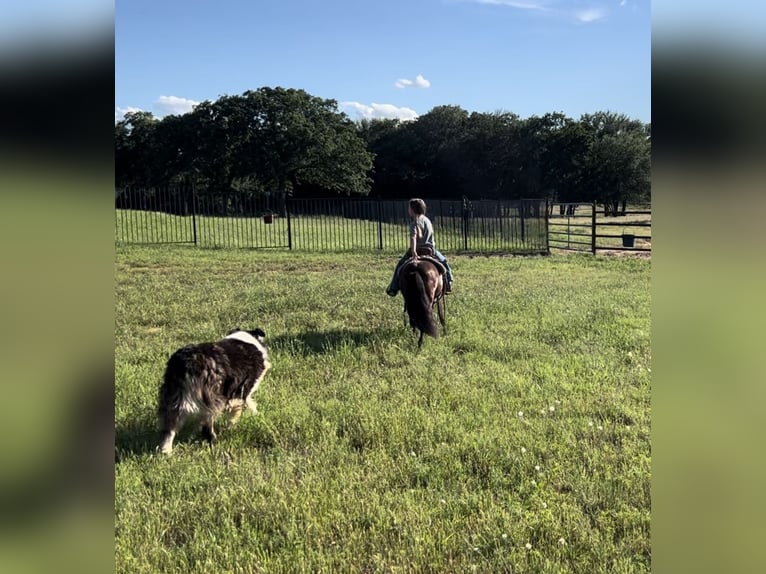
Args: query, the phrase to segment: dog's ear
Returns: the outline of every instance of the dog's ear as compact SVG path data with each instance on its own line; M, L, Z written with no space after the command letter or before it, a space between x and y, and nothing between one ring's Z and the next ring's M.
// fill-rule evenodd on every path
M229 331L226 336L228 336L234 333L239 332L242 330L238 327Z
M262 342L266 335L264 331L259 328L255 329L249 333L254 336L257 339Z

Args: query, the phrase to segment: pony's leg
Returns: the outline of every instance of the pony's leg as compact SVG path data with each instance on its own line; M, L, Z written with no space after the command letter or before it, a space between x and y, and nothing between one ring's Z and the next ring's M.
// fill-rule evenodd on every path
M446 312L445 300L443 296L437 301L436 305L438 314L439 320L441 324L445 334L446 334L446 322L445 318Z
M424 332L422 331L421 330L420 335L418 342L418 348L420 351L420 349L422 345L424 336Z

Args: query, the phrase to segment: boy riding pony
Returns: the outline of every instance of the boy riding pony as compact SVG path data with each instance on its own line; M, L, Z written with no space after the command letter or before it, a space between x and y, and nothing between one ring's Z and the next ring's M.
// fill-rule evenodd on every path
M446 272L446 278L445 293L451 293L453 280L452 271L448 264L447 259L435 248L433 227L431 221L425 216L426 208L425 202L421 199L414 198L409 200L408 211L412 221L409 227L410 239L409 251L401 258L397 265L391 282L385 293L394 298L399 290L398 273L402 265L411 259L417 260L419 255L431 254L444 265Z

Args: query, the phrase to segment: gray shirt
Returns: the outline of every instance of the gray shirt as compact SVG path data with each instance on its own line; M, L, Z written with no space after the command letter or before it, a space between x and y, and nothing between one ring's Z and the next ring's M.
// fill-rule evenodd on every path
M409 229L411 238L414 233L417 237L417 246L418 248L426 246L435 251L433 228L431 221L424 215L419 215L417 220L411 223Z

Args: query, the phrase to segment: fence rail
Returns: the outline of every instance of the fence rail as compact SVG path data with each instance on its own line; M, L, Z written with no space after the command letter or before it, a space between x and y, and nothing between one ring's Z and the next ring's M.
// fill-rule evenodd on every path
M321 250L338 251L371 249L405 251L409 245L405 229L409 222L406 200L391 200L339 197L323 199L291 198L279 193L246 197L241 192L215 193L198 193L192 186L148 189L124 188L116 190L116 242L122 243L156 244L161 243L189 243L207 247L283 248L311 251ZM529 199L510 201L478 201L429 199L428 215L433 223L440 250L449 252L514 253L548 253L547 206L545 200Z
M409 246L405 228L409 222L406 200L337 197L321 199L294 198L279 194L248 195L241 192L200 193L192 185L160 188L120 188L115 191L116 242L124 244L161 244L186 243L206 247L281 248L308 251L382 250L402 252ZM428 199L428 215L433 223L440 251L451 253L467 252L528 254L549 253L551 249L596 253L604 250L651 252L651 209L627 210L620 216L606 216L598 212L595 203L550 203L540 199L470 201L464 200ZM622 233L608 233L621 228Z
M600 251L618 251L651 252L651 210L643 209L626 209L617 215L605 215L599 212L595 203L553 203L549 209L550 247L554 249L596 253ZM610 228L622 229L622 234L603 233ZM576 239L589 238L587 242Z

